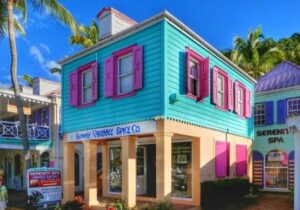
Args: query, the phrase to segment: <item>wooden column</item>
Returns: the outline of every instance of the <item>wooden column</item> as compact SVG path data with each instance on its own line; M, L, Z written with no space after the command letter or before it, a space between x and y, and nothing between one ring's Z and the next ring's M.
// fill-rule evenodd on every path
M84 148L84 197L85 203L89 206L93 205L98 204L97 195L97 142L95 141L85 141L83 142Z
M200 175L200 138L193 138L192 141L192 201L195 206L199 206L200 204L200 194L201 196L200 187L201 178Z
M137 137L131 136L124 136L126 137L121 137L122 149L122 198L127 204L129 208L135 207L136 203L136 143Z
M75 173L74 164L75 148L75 144L66 142L66 140L64 140L63 145L63 202L66 202L70 200L74 199L75 191Z

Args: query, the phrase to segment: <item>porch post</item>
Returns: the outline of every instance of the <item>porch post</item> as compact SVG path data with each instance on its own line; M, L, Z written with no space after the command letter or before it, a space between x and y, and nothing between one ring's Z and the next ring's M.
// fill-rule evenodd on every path
M107 192L108 190L108 185L107 187L108 179L107 181L108 174L107 176L108 166L108 147L106 142L105 141L102 145L102 196L104 197L108 196Z
M192 141L192 184L192 200L194 205L199 206L200 204L200 193L201 195L200 186L201 179L200 174L200 138L193 138Z
M129 208L135 207L136 203L136 143L137 137L133 136L124 136L126 137L121 137L122 149L122 198L127 204Z
M172 139L173 133L157 132L156 134L155 132L156 142L156 196L157 200L166 200L171 198L172 184L171 170L172 170L171 160L172 150Z
M84 197L85 203L89 206L93 205L98 203L97 196L97 142L95 141L83 141L84 149Z
M294 171L295 169L294 178L294 210L299 210L300 208L300 132L298 129L295 133L295 156Z
M73 199L75 194L75 179L74 162L75 148L75 144L66 142L66 139L64 139L63 146L63 203Z

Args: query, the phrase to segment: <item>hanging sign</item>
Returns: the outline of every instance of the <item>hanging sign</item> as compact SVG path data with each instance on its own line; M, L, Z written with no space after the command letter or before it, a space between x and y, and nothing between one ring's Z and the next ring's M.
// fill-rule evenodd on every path
M144 134L156 132L156 121L152 120L154 121L145 121L134 123L125 124L117 126L108 127L96 129L91 129L83 131L74 132L67 134L67 141L71 142L76 141L81 141L95 139L103 139L117 137L132 135Z
M61 200L62 191L61 182L61 173L60 169L56 168L30 168L32 169L28 169L27 174L27 194L31 199L36 201L36 205L45 205L54 203L62 201Z
M14 113L18 113L16 105L7 104L7 112ZM25 115L31 115L31 108L25 107L23 107L23 111Z

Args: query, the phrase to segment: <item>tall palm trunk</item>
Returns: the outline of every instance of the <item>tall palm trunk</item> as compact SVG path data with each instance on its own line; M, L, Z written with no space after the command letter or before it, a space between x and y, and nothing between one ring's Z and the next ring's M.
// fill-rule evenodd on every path
M23 109L23 105L20 93L19 86L17 78L17 56L16 41L14 27L13 8L14 0L9 0L7 1L8 23L8 31L10 47L11 57L11 64L10 68L11 78L12 83L15 96L15 100L17 108L19 121L20 122L20 126L22 137L23 148L24 158L24 165L23 169L26 171L27 169L31 167L31 161L30 148L27 131L25 118Z

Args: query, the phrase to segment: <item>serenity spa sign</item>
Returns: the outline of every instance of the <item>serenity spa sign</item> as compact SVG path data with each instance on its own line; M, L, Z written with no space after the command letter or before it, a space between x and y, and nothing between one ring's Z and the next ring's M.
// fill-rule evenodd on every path
M156 130L156 122L154 121L144 121L142 122L132 123L115 126L108 127L96 129L92 129L83 131L68 133L67 138L69 142L76 141L81 141L95 139L103 139L117 137L132 135L151 133L155 132Z
M257 131L257 136L271 136L269 137L268 138L268 143L284 143L284 140L282 136L277 136L280 135L287 135L291 133L293 133L290 129L286 128L282 129L278 129L268 130L263 130Z

